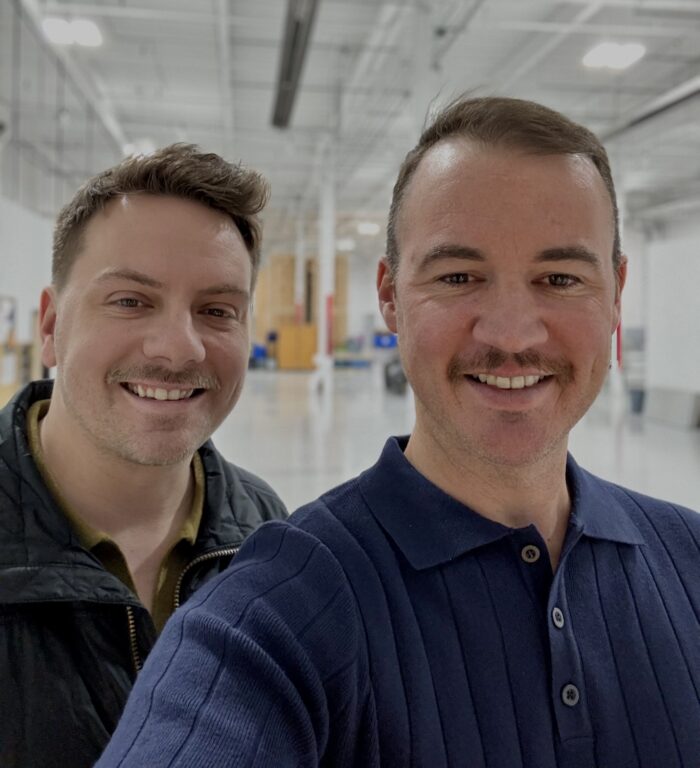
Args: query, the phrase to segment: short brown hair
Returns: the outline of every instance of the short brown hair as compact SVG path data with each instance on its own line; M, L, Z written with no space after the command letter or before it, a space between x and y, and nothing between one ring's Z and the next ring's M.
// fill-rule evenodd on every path
M406 189L421 160L431 147L448 137L459 136L489 145L519 148L538 154L576 154L589 158L597 169L608 191L612 207L614 226L613 266L616 270L621 260L621 251L617 202L609 161L605 148L592 132L556 111L531 101L502 97L489 97L471 98L460 96L442 109L424 130L417 145L409 152L404 160L394 187L388 222L386 255L392 274L396 273L399 260L397 237L397 223Z
M52 264L52 281L59 290L66 284L73 264L82 246L82 238L87 222L113 198L134 193L169 195L195 201L229 216L239 230L250 256L254 284L260 260L261 228L258 215L268 200L268 185L260 174L241 165L229 163L217 154L201 152L195 144L177 143L158 150L149 155L130 156L115 166L89 179L59 213L54 230Z

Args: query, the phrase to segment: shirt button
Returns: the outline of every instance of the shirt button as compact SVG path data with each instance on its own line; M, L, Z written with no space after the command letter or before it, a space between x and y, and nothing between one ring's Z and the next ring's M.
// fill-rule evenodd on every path
M580 694L578 688L572 684L567 684L562 688L561 697L564 704L570 707L573 707L577 705L580 699Z
M539 560L540 556L540 551L538 547L534 545L527 545L522 548L521 553L521 557L523 561L529 564L535 563Z
M552 620L556 628L561 629L564 627L565 621L563 613L559 607L554 607L552 611Z

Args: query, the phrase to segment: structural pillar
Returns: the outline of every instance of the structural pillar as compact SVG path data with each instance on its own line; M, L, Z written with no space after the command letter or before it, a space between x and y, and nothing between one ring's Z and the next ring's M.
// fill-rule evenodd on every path
M304 207L303 202L300 201L297 211L296 228L296 239L294 269L294 305L295 321L298 325L306 320L304 309L305 283L304 278L305 256L306 249Z
M318 286L317 329L317 347L316 364L318 376L317 383L320 388L330 387L333 363L332 353L333 345L333 317L335 270L335 230L336 208L335 179L335 142L331 139L328 143L321 169L319 209L318 264L317 276Z

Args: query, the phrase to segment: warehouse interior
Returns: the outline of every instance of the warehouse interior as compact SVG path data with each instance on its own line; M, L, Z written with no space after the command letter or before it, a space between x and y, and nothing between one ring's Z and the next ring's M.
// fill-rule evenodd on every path
M23 382L41 375L35 324L40 289L49 282L53 218L86 178L129 155L184 140L261 171L273 190L264 215L263 264L255 296L250 369L242 400L213 438L224 456L264 477L292 509L373 463L387 435L411 432L412 393L397 380L387 386L387 367L396 357L395 340L383 326L374 288L377 261L383 254L387 211L398 167L432 111L460 93L513 96L538 101L591 128L604 140L613 166L629 266L616 364L596 405L572 433L571 448L579 463L601 476L695 508L700 507L700 229L700 6L699 0L200 0L196 3L179 0L5 0L0 5L0 395L3 403Z

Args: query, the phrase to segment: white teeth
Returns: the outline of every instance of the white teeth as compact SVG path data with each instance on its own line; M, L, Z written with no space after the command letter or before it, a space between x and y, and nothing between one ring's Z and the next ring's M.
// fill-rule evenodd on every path
M183 390L167 390L163 388L151 388L138 385L127 384L128 390L142 398L153 399L160 401L168 400L173 401L190 398L194 391L193 389Z
M546 377L545 376L533 375L509 377L499 377L489 374L475 374L473 378L476 378L482 383L502 389L520 389L530 387Z

